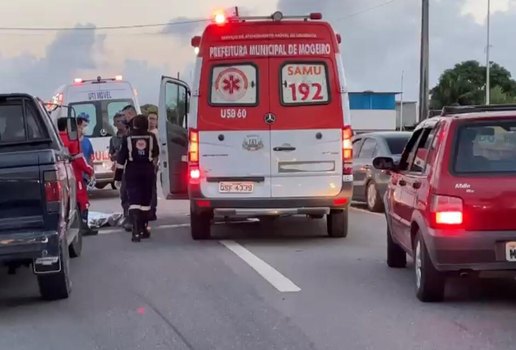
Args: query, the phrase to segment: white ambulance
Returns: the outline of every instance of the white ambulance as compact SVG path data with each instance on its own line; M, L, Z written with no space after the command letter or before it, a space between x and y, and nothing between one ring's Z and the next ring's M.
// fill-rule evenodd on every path
M116 134L113 117L127 105L133 105L139 114L141 111L137 96L137 92L129 82L124 80L121 75L114 78L103 78L99 76L92 80L75 79L73 83L61 86L54 94L50 103L68 107L60 107L51 112L52 121L57 122L58 118L67 116L71 114L72 106L76 114L85 113L89 115L90 119L86 134L91 141L94 151L93 159L97 188L102 189L108 184L115 190L113 164L109 156L109 145L111 136Z
M228 18L220 14L205 29L202 36L192 38L197 58L192 91L185 83L174 78L162 77L159 110L163 191L167 198L189 198L191 211L191 234L194 239L209 239L212 220L216 218L261 217L303 215L314 218L327 218L327 234L332 237L346 237L348 230L348 212L352 191L352 136L348 97L340 51L340 38L319 13L290 17L277 12L270 16L245 18L235 16Z

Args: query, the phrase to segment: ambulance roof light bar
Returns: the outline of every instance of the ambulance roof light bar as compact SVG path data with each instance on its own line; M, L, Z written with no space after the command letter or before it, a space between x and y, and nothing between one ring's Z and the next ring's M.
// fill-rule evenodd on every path
M121 81L123 80L123 76L121 75L117 75L113 78L102 78L101 76L97 76L97 78L95 79L89 79L75 78L74 81L75 84L79 84L88 82L93 83L100 83L108 81Z
M231 16L227 18L224 14L218 13L215 17L215 23L219 24L224 24L227 20L234 21L250 21L265 20L280 21L284 19L295 19L308 21L309 20L320 20L323 18L322 13L311 13L307 15L285 15L280 11L275 11L272 15L268 16L239 16L237 13L235 16Z

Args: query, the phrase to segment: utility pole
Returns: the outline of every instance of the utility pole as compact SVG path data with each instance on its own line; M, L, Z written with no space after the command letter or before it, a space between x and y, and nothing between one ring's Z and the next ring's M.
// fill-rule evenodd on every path
M429 0L422 0L422 17L421 40L420 67L420 79L419 114L419 120L421 121L428 118L429 110L429 69L428 71L429 63Z
M400 104L400 131L403 131L404 126L403 123L403 111L404 105L403 107L404 99L403 101L404 83L404 70L402 70L401 77L401 85Z
M490 105L490 50L490 10L491 0L487 0L487 7L488 5L487 14L487 37L486 58L486 105Z

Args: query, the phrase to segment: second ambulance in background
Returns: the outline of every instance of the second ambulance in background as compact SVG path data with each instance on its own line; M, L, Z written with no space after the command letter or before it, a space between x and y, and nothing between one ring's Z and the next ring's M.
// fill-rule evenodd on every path
M90 139L94 149L93 161L97 188L101 189L108 185L115 189L113 168L109 155L109 143L111 136L116 134L113 119L116 113L129 104L135 106L137 113L141 113L136 91L131 84L120 76L113 78L103 78L99 76L95 79L91 80L75 79L73 83L61 86L52 97L52 104L67 106L58 108L51 112L52 120L56 123L58 118L71 115L71 106L75 110L76 114L85 113L89 115L90 119L85 136Z

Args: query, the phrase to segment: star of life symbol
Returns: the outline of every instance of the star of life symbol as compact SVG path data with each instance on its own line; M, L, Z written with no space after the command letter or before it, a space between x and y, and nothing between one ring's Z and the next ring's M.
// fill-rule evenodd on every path
M217 77L215 84L216 91L221 98L226 101L234 102L239 100L243 98L246 94L249 84L248 80L244 72L236 68L230 67L220 72Z

